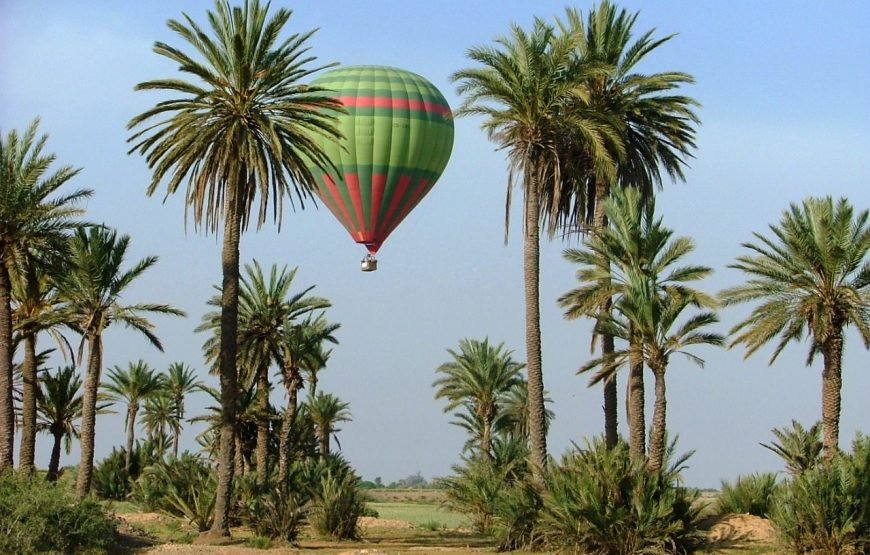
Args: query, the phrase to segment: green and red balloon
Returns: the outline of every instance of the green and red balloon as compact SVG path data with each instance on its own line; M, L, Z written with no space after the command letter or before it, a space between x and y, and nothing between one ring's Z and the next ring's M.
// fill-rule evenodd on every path
M335 69L318 77L312 84L334 92L348 112L338 117L337 126L345 138L339 143L321 138L320 145L337 170L324 171L316 167L310 167L317 181L317 193L323 202L357 243L364 245L371 255L375 254L390 234L432 188L446 166L452 150L454 132L452 113L445 99L435 86L419 75L397 68L378 66L353 66Z

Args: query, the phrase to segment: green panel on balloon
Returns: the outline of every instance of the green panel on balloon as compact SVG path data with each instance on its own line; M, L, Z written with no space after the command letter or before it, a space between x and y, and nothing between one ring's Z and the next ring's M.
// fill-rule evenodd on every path
M315 79L312 84L332 91L349 112L340 116L337 126L345 138L340 144L325 138L317 139L323 150L339 171L326 174L312 164L310 168L317 180L317 192L323 202L357 242L365 246L373 255L394 229L432 188L446 166L452 150L454 133L452 113L442 94L428 81L419 75L397 68L378 66L353 66L330 71Z

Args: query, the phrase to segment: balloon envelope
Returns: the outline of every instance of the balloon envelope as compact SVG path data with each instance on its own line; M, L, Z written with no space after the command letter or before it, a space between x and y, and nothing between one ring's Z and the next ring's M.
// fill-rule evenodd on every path
M401 69L379 66L351 66L330 71L315 79L312 84L333 91L349 112L339 116L337 126L345 138L339 143L321 137L317 141L339 172L310 167L317 181L317 192L322 201L357 242L363 244L373 255L396 227L432 188L446 166L452 149L454 132L452 113L442 94L423 77Z

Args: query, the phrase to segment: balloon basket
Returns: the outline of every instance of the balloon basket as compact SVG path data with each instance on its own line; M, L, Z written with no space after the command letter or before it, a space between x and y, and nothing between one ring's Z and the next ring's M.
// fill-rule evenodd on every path
M370 254L368 254L361 260L361 270L364 272L369 272L376 271L378 263L376 258Z

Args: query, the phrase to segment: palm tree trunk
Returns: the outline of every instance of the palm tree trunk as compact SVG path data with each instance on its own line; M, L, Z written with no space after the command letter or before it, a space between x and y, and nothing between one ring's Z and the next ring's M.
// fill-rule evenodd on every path
M225 227L222 251L222 285L219 368L220 375L221 401L220 447L218 465L218 483L215 496L215 503L213 524L208 534L213 537L230 536L229 517L231 501L236 430L236 408L238 393L237 354L238 305L239 285L239 249L242 212L242 189L245 185L246 170L241 169L239 182L232 184L228 187L224 223Z
M5 247L0 246L0 471L13 466L14 438L14 427L13 382L12 361L13 355L12 336L11 299L11 282L8 269L6 265Z
M126 443L125 464L125 471L127 476L130 476L135 429L135 421L138 410L138 404L134 403L131 403L128 408L128 422Z
M237 434L234 440L235 447L234 458L234 471L237 476L240 477L244 476L245 472L245 467L243 450L241 437Z
M257 484L263 488L266 484L267 477L269 430L269 392L268 365L261 365L257 370L257 433L256 456Z
M841 399L842 377L841 370L843 346L842 326L838 326L824 344L823 349L824 368L822 379L822 421L824 454L826 459L831 460L839 451L839 427L841 407Z
M539 294L540 263L539 224L539 177L533 170L527 168L524 181L525 188L524 237L524 287L526 311L526 348L529 404L530 446L535 475L541 481L546 468L547 458L544 388L542 370Z
M323 429L318 426L317 430L318 434L319 446L319 458L320 462L325 461L326 457L329 453L329 442L330 434L328 429Z
M284 379L288 395L288 403L285 410L280 433L279 452L279 463L278 482L281 488L286 488L289 475L290 457L290 443L293 425L297 411L298 397L298 391L301 380L297 369L293 367L292 355L285 352L284 369Z
M93 470L95 434L96 405L102 360L102 342L100 334L88 333L87 338L89 352L88 369L84 384L80 440L81 456L78 471L76 490L78 497L83 498L90 492Z
M618 443L618 397L616 377L614 373L603 381L603 401L605 444L608 449L613 449ZM592 233L597 234L607 227L608 223L605 208L605 203L609 195L609 185L607 181L602 179L595 179L595 200L592 227ZM615 349L614 339L611 334L603 333L601 337L602 357L607 357L612 355ZM600 310L601 314L609 314L613 302L609 299L602 305Z
M629 415L630 447L630 454L633 459L639 460L644 458L646 454L645 438L646 434L644 408L645 403L644 394L644 365L642 345L638 344L638 340L632 339L632 343L629 347L630 351L629 356L629 397L628 401Z
M664 365L658 365L652 370L655 378L655 400L652 427L650 441L648 468L652 471L660 471L663 465L665 449L666 421L666 412L667 406L666 394L665 371Z
M46 477L48 481L53 482L58 479L60 462L61 446L64 432L52 431L53 443L48 470Z
M183 399L177 397L175 401L177 407L176 416L178 427L173 436L173 456L177 460L179 451L181 427L181 423L184 417L183 404Z
M492 460L491 430L492 424L492 418L484 418L481 442L481 453L484 461L489 462Z
M24 339L24 357L22 363L22 378L23 382L22 399L22 422L19 461L19 468L27 473L32 473L34 468L36 433L36 405L37 383L36 350L37 337L35 333L29 332Z

